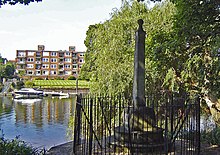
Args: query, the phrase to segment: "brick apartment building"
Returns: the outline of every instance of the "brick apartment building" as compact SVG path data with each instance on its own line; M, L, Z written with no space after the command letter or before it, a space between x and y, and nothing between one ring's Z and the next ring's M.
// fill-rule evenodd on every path
M85 52L81 52L75 51L75 46L69 46L69 51L61 51L63 50L57 51L45 51L45 46L43 45L38 45L38 50L17 50L16 53L16 73L18 73L25 79L34 79L38 78L45 79L54 79L61 78L66 79L70 76L74 76L77 77L84 62L84 56Z

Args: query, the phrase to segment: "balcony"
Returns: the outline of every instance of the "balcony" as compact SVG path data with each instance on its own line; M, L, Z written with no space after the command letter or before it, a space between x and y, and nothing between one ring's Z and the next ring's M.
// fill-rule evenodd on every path
M43 56L40 54L36 54L36 56L37 58L41 58Z
M18 54L17 57L19 58L26 57L26 54Z
M26 61L18 61L17 64L25 64Z
M41 64L41 61L35 61L35 64Z
M59 58L63 58L64 56L64 54L59 54L59 56L58 54Z
M64 71L64 68L59 68L59 71Z
M76 56L72 56L72 59L75 60L79 58L75 55Z

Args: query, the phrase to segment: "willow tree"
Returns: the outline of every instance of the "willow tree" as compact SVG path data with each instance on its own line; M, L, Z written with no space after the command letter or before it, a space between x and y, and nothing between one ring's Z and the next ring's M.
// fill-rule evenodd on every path
M180 67L181 74L178 76L185 90L192 94L200 94L210 108L213 115L217 122L220 122L220 119L218 118L220 109L220 103L218 99L220 98L220 63L219 59L220 39L220 1L218 0L173 0L176 6L177 10L175 17L174 27L173 27L175 35L175 45L179 48L175 48L183 60L183 63Z
M164 79L166 72L168 66L164 65L161 66L156 59L152 59L155 52L155 49L160 42L167 40L166 38L172 30L172 17L175 12L175 8L173 4L168 2L157 5L152 9L149 9L145 3L132 2L134 3L125 3L120 10L114 10L111 15L111 18L103 23L92 25L89 28L85 42L87 48L86 63L83 67L81 72L82 76L89 75L92 82L91 89L92 92L96 92L112 94L116 94L120 92L131 92L133 80L133 62L135 41L134 36L138 26L136 21L141 18L144 20L144 29L147 33L146 46L146 57L147 87L148 91L156 91L155 87L160 89ZM164 35L156 45L154 40L156 34L160 33Z

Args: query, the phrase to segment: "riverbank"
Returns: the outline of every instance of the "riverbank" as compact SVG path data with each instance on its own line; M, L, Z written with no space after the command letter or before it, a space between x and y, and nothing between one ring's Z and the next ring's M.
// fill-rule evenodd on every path
M73 153L73 142L71 142L73 141L69 142L59 145L55 146L50 148L48 152L45 154L50 155L72 155ZM202 144L201 145L200 155L220 155L220 146L216 145ZM175 154L179 155L180 153L178 149L178 147L176 144L176 149L177 147ZM169 153L171 154L175 153L173 152Z

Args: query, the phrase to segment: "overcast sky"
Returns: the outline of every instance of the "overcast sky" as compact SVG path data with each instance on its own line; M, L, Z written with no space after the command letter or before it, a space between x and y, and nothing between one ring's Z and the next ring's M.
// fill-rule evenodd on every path
M0 7L0 52L3 57L11 60L15 59L16 54L16 50L37 50L37 45L45 45L45 50L68 50L68 46L76 46L76 51L85 51L84 40L86 36L86 32L89 25L102 22L110 18L110 14L113 8L120 8L121 4L121 0L81 0L83 1L75 0L43 0L43 2L37 3L32 3L28 6L18 5L13 6L7 5Z

